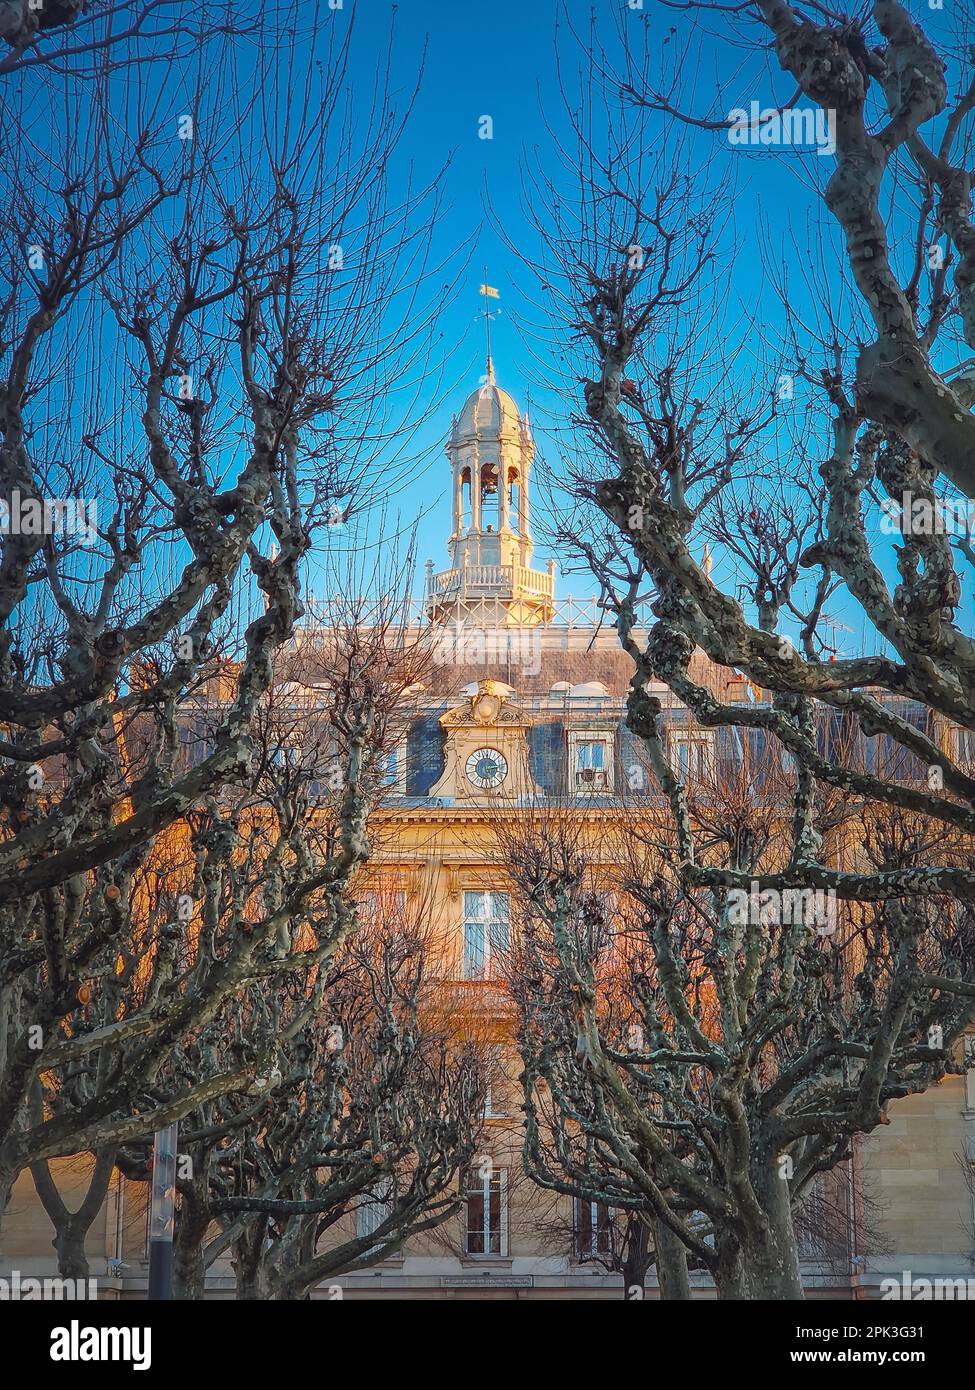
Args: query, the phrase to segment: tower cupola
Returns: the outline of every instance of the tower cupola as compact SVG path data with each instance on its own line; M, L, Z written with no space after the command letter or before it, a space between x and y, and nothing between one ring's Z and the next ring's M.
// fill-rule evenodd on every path
M431 618L454 617L505 625L534 625L551 619L554 567L545 572L531 569L533 546L530 525L530 478L535 449L527 414L521 414L512 396L498 385L489 355L485 378L454 418L446 450L451 469L452 520L449 547L452 569L428 578L427 608Z

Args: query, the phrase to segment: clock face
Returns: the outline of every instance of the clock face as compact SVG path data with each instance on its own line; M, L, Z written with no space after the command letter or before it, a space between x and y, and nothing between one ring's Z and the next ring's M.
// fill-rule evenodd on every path
M501 786L507 777L508 766L505 758L499 751L491 748L480 748L471 754L467 760L465 769L468 780L477 790L489 790Z

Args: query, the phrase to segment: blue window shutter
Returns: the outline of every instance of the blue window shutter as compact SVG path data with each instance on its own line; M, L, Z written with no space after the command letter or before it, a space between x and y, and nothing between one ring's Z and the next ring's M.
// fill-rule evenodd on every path
M179 724L178 737L185 766L196 767L212 754L214 742L205 717L195 716L190 721Z
M720 726L715 731L716 738L715 755L718 776L722 779L733 780L741 774L743 763L744 731L733 726Z
M901 782L916 782L924 780L926 775L926 767L921 759L892 738L885 738L886 767L883 769L888 777ZM916 701L901 700L894 703L893 712L921 732L926 732L928 712L926 706Z
M557 794L565 791L565 754L564 725L560 722L535 725L529 731L529 754L531 773L537 785L548 794Z
M749 776L753 785L766 790L771 774L769 742L766 730L762 729L752 729L747 731L750 767Z
M410 727L407 738L406 792L408 796L425 796L443 772L446 737L437 716L433 715L413 722Z
M656 780L652 771L648 754L643 740L634 734L624 723L620 727L620 755L617 773L617 785L623 793L634 795L648 794L656 789Z

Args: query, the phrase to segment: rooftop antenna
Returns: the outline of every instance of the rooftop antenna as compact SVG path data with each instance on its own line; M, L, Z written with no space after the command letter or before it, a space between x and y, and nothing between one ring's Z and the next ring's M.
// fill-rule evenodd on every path
M831 641L826 643L826 647L834 656L839 654L841 650L838 643L837 632L853 633L854 629L831 615L824 611L821 615L823 626L830 630Z
M484 265L484 281L479 288L479 293L484 299L484 314L486 338L487 384L494 384L494 373L491 355L490 323L493 316L490 311L489 304L489 299L499 299L499 290L488 283L487 267Z

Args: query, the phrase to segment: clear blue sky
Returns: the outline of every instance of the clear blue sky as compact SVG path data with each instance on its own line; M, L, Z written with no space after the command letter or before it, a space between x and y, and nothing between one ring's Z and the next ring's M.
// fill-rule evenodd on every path
M418 558L445 567L449 516L449 467L442 448L451 419L484 371L484 328L478 291L486 263L490 282L501 292L491 336L497 377L523 408L530 402L540 449L557 468L545 382L558 378L560 365L546 341L516 330L516 323L535 314L518 289L529 277L492 225L484 206L486 189L496 218L529 261L544 255L523 205L519 167L526 149L556 163L557 153L545 120L565 129L556 77L556 18L560 13L584 35L595 8L601 37L611 44L614 21L649 32L652 51L666 62L687 50L687 108L723 120L731 108L757 100L764 108L790 99L793 85L767 56L767 36L733 16L718 14L699 32L693 12L668 9L651 0L638 12L618 0L432 0L344 0L344 9L329 12L325 0L317 0L321 27L355 25L351 81L366 105L377 62L383 58L395 9L395 78L403 93L412 90L425 45L427 66L413 115L395 164L410 160L423 183L448 159L444 211L433 232L432 263L439 266L470 242L469 259L455 298L441 318L434 347L444 364L414 448L426 452L410 483L390 499L384 526L418 524ZM849 322L855 305L832 261L817 260L813 225L818 217L835 239L818 192L833 162L807 151L732 149L723 134L698 130L687 137L686 159L690 176L726 169L733 181L733 217L720 245L723 317L712 325L702 348L699 392L711 396L725 377L747 372L784 320L775 289L784 287L812 324L827 300L840 303L840 317ZM822 410L807 446L815 460L830 446L828 412ZM591 582L578 576L560 581L559 592L580 597L591 591ZM579 61L563 31L563 58L569 72ZM494 138L479 139L479 122L489 115ZM925 10L920 15L925 26L948 22ZM733 588L733 582L716 561L716 576ZM541 534L535 563L548 559ZM372 516L370 538L378 540L378 516ZM788 460L789 440L780 438L777 445ZM965 577L966 606L970 614L970 585ZM647 176L657 174L653 155Z
M409 147L421 168L453 155L446 182L450 209L435 234L441 253L460 244L480 227L463 288L441 323L449 396L425 421L424 439L443 440L450 418L483 372L483 326L477 289L486 262L491 283L499 288L501 314L492 327L493 353L499 381L525 406L527 381L545 379L545 347L518 337L512 317L523 311L513 281L525 276L484 215L485 184L496 214L529 254L535 250L520 202L518 165L524 149L549 142L542 113L556 117L559 100L555 82L556 0L493 0L489 3L446 3L442 0L410 0L397 11L398 55L405 77L412 77L424 40L428 45L426 75L411 129ZM838 276L816 264L810 227L823 211L817 191L833 167L831 158L769 150L731 151L724 136L702 131L691 138L689 157L703 167L730 158L739 210L733 236L723 247L728 276L727 307L744 335L753 316L756 334L773 336L783 320L774 287L787 278L790 299L817 316L823 300L846 303L841 320L856 312L856 297L845 292ZM695 39L693 63L699 114L724 116L731 107L757 99L763 107L788 100L793 84L754 44L755 30L739 34L740 44L728 41L738 20L720 15ZM410 491L397 500L405 520L419 514L419 559L444 567L449 517L447 460L438 450ZM626 12L623 0L603 0L596 8L602 24L615 4L628 24L649 25L653 44L680 46L689 36L690 17L645 0L643 14ZM390 10L385 0L356 0L358 34L384 38ZM838 645L847 655L860 648L863 620L839 598L830 606L854 631L839 631ZM567 0L571 23L585 32L593 8L591 0ZM539 444L545 449L544 402L532 402ZM577 576L560 582L561 593L586 594L587 582ZM493 140L478 139L478 120L487 113L493 120ZM930 29L943 25L942 15L924 10L920 21ZM829 447L828 416L824 410L818 455ZM971 587L963 571L964 612L971 619ZM715 95L712 110L701 111L701 93ZM540 544L536 563L548 557Z
M488 3L447 3L443 0L410 0L397 8L398 58L405 81L411 81L425 41L427 49L425 76L404 149L423 171L434 168L449 156L452 162L446 177L448 212L436 230L434 259L475 238L464 283L442 320L446 399L431 412L421 436L424 443L444 438L451 419L484 371L484 324L478 290L486 263L491 284L501 290L491 330L493 355L499 382L512 392L522 409L527 405L525 384L530 353L512 325L511 256L490 225L484 210L485 182L496 211L517 235L528 234L517 202L518 164L523 145L543 139L539 92L552 91L555 5L553 0L494 0ZM410 494L399 500L405 519L419 514L419 558L432 558L437 568L447 567L445 545L450 525L447 459L437 450ZM384 42L391 8L386 0L356 0L357 57L368 66L369 39L378 45ZM493 119L493 139L479 139L479 118L487 114Z

